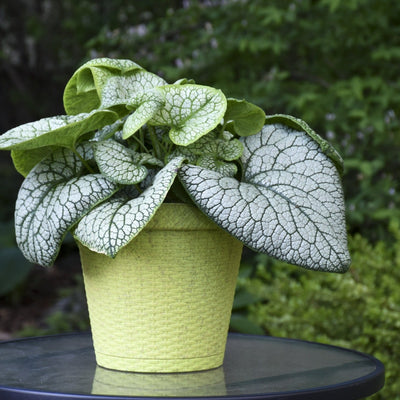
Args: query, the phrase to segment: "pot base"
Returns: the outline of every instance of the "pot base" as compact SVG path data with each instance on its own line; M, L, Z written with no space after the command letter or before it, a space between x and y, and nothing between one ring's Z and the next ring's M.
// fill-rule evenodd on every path
M186 372L207 370L217 368L223 364L224 353L210 356L196 358L176 359L152 359L126 358L108 355L97 352L96 357L97 364L108 369L131 372L155 373L153 372L162 373Z

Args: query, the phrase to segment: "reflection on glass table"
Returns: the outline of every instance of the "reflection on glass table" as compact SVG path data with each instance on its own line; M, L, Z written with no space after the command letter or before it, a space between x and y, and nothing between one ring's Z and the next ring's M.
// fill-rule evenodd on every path
M104 369L96 365L90 334L72 334L26 339L0 343L0 398L13 400L84 399L171 398L185 398L264 399L357 399L366 397L380 390L384 383L384 367L379 361L368 355L337 347L296 340L258 336L229 334L224 365L217 369L195 373L159 374L128 373Z

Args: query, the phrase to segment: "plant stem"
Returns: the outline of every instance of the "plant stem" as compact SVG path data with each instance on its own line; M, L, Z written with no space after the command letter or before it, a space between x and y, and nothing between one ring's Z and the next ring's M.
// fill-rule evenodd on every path
M135 187L136 189L140 194L143 193L143 190L141 189L139 184L135 184Z
M158 142L154 127L150 125L148 125L148 128L152 146L155 152L155 156L159 159L162 160L162 153L159 141Z
M142 130L140 128L140 138L138 138L135 134L130 137L132 139L136 141L139 145L145 152L150 153L149 149L145 146L144 142L144 138Z
M221 129L219 129L219 133L218 137L222 138L223 136L223 134L225 130L225 128L227 124L227 123L224 119L224 123L222 124L221 125Z

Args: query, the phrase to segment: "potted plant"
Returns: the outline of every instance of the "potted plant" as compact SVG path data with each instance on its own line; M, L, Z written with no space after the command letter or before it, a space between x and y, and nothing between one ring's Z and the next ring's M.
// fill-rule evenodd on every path
M303 121L288 115L266 115L260 108L244 100L228 98L219 90L184 79L170 84L131 61L102 58L89 61L78 69L66 85L64 96L65 115L46 118L11 129L0 137L0 149L10 150L15 167L25 177L16 201L15 226L17 243L27 260L45 266L52 266L65 236L70 231L79 245L97 361L99 365L114 369L153 372L191 371L217 367L222 363L236 278L243 244L255 250L306 268L323 271L344 272L349 267L343 197L340 178L342 160L338 153Z

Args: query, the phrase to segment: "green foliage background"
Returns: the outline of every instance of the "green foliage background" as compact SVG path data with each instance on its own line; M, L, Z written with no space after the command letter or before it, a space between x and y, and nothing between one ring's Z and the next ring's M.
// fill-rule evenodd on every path
M392 222L390 230L396 242L396 246L389 246L381 241L373 245L360 235L352 237L349 244L353 259L353 266L349 272L343 275L319 273L302 270L258 254L251 263L244 264L242 268L248 271L247 277L243 273L238 285L241 291L245 290L258 300L248 308L250 321L254 324L260 326L270 335L296 338L321 342L359 350L372 354L384 363L386 370L386 387L375 397L382 399L398 399L400 391L399 372L400 290L400 230L398 224Z
M257 268L239 288L243 301L235 315L237 327L244 326L242 317L247 315L267 333L337 343L374 354L386 363L388 382L377 398L400 399L399 388L395 378L400 372L400 351L398 347L400 299L396 291L400 284L399 238L395 226L400 222L400 120L400 81L399 77L400 45L400 2L393 0L227 0L125 2L121 0L102 2L92 0L53 2L41 0L4 0L0 6L0 131L49 115L62 114L62 92L65 84L77 66L90 58L104 56L131 59L171 82L183 76L220 88L229 96L244 98L259 105L268 113L288 113L306 120L312 128L333 143L345 159L344 185L353 264L351 271L343 276L309 273L249 254L245 263ZM20 178L16 175L6 154L1 154L0 179L8 188L0 194L0 220L2 231L10 232L2 240L3 248L13 247L9 226ZM247 293L257 291L258 302ZM26 267L21 275L21 281L26 277Z

